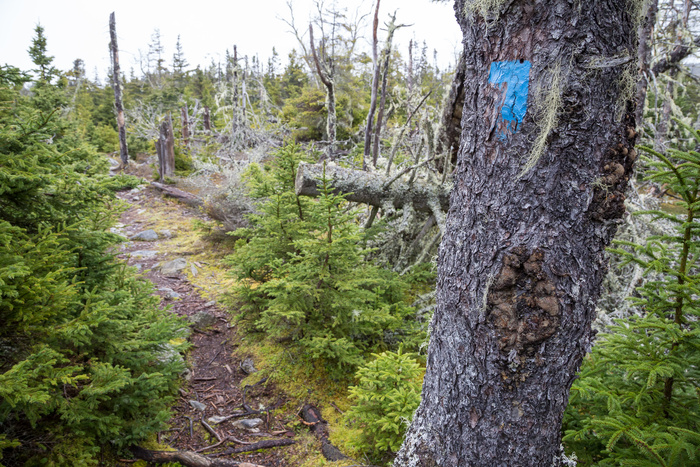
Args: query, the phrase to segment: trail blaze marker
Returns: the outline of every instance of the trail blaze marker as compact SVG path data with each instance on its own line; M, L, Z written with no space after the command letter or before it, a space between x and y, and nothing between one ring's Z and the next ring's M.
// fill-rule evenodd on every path
M490 66L489 82L500 89L500 98L496 105L501 114L497 116L493 125L497 127L498 135L501 140L507 139L509 135L517 132L526 113L529 83L529 76L531 65L529 61L521 60L494 62Z

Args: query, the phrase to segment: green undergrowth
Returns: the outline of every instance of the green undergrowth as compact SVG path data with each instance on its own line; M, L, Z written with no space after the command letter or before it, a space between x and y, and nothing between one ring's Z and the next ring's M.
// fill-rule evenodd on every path
M22 82L9 67L0 67L0 182L0 461L9 465L97 465L102 454L117 453L161 429L170 417L168 406L172 402L184 362L180 356L183 346L171 343L186 333L186 324L177 317L160 309L151 284L135 276L134 270L115 260L112 253L121 238L109 232L121 210L113 190L140 183L131 177L108 177L106 159L99 156L91 145L80 138L74 127L57 109L62 105L61 91L45 81L36 82L31 97L20 93Z
M234 319L241 333L241 343L236 352L240 358L253 357L260 371L243 380L243 385L252 385L265 378L292 399L279 413L296 413L305 401L319 406L330 423L330 438L345 452L356 458L386 463L396 449L417 402L422 375L421 357L410 353L417 352L426 338L426 328L415 319L415 311L409 304L416 294L432 285L433 276L419 268L416 275L401 276L368 261L367 237L357 221L357 211L340 195L335 193L325 173L318 181L319 197L298 197L293 190L298 163L310 159L299 146L289 145L280 149L271 163L262 167L253 164L245 176L251 197L258 200L257 212L249 217L250 227L233 232L238 239L235 252L225 259L235 283L230 299L235 305ZM323 465L318 457L302 465ZM389 374L397 371L405 376L392 379ZM297 425L301 432L308 431L305 425ZM339 410L352 415L339 417Z
M343 195L335 194L325 174L318 182L319 197L315 198L297 196L293 190L297 165L309 157L297 145L288 145L280 150L272 164L265 167L251 166L247 176L251 196L260 200L257 213L250 216L251 227L237 230L236 251L226 259L238 284L234 291L242 303L240 316L268 338L288 341L316 365L322 365L333 379L350 380L355 371L371 353L396 348L400 344L416 350L425 339L425 331L415 319L415 310L406 303L410 295L408 282L403 276L368 262L363 233L357 222L357 211L346 203Z
M700 215L700 152L681 148L669 148L664 154L648 148L641 148L649 156L641 158L646 167L646 180L661 184L680 198L673 212L663 209L637 212L673 225L675 231L669 234L651 235L644 243L618 242L613 252L623 257L626 262L639 264L649 276L630 299L641 314L617 321L598 341L582 367L580 376L572 386L570 402L564 417L565 446L576 453L582 465L688 466L700 464L700 309L700 277L697 264L700 248L698 237L700 226L696 220ZM690 147L695 149L700 142L700 132L678 122L692 137Z

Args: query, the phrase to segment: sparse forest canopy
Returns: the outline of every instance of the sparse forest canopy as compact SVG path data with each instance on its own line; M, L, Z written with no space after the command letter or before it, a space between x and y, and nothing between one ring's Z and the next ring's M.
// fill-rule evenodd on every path
M689 60L698 46L698 5L691 0L617 0L608 2L457 0L455 10L467 47L453 69L440 69L434 49L381 0L356 10L317 0L311 12L295 11L293 1L279 14L297 48L282 58L274 47L266 59L234 45L207 66L191 66L185 39L168 45L157 28L140 51L136 67L119 66L119 18L112 17L111 72L105 83L87 76L84 60L77 58L69 71L56 69L45 29L37 24L29 53L32 70L0 66L0 462L4 465L96 465L134 454L156 459L152 451L130 448L145 441L158 446L156 433L171 430L190 450L197 418L209 444L168 457L195 464L263 442L278 465L313 467L348 456L338 465L549 465L695 465L700 455L698 235L700 78ZM171 402L193 384L179 377L187 366L188 326L155 297L151 284L117 257L123 239L111 230L123 207L114 192L149 182L198 211L192 234L213 254L211 263L193 267L190 281L205 267L218 284L200 292L225 307L235 355L255 363L242 391L244 413L264 417L267 432L225 436L230 425L207 425L204 415L222 417L213 397L201 412L188 402L189 429L172 425ZM278 392L278 402L257 408L250 401L252 389ZM240 458L222 456L219 465L236 465ZM617 244L605 251L617 230Z

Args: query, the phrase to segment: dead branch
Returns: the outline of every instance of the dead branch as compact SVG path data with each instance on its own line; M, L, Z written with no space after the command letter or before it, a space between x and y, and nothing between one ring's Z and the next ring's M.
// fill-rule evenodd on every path
M280 439L276 440L266 440L251 444L242 447L236 448L229 448L222 452L221 455L237 454L255 451L261 449L267 449L271 448L278 447L288 446L296 443L296 441L292 439Z
M335 192L345 194L348 201L368 204L380 208L388 202L396 209L401 209L407 204L411 203L416 211L434 214L433 208L438 205L443 212L447 212L449 204L450 187L427 182L420 180L416 180L410 185L402 177L389 184L391 178L383 174L347 169L334 165L326 165L325 169L326 177L330 180ZM295 188L297 195L312 196L317 197L319 193L317 184L324 171L323 165L301 163L298 169ZM441 215L435 216L440 219Z
M129 448L135 457L151 463L159 464L177 462L187 467L264 467L257 464L253 464L246 462L239 462L228 459L211 459L190 451L152 451L136 446Z

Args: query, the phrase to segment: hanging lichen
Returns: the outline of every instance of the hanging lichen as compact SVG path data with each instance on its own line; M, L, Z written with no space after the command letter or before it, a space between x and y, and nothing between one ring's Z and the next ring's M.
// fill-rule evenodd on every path
M558 124L558 117L562 104L561 98L563 85L562 80L561 63L557 62L552 69L550 75L550 79L542 81L550 82L549 90L541 86L535 98L537 113L535 118L535 122L539 129L539 132L528 158L522 170L518 175L518 179L524 175L535 166L546 149L548 137L551 132Z
M499 19L501 10L506 0L466 0L463 11L464 15L468 17L477 14L486 20L490 23L495 22Z

